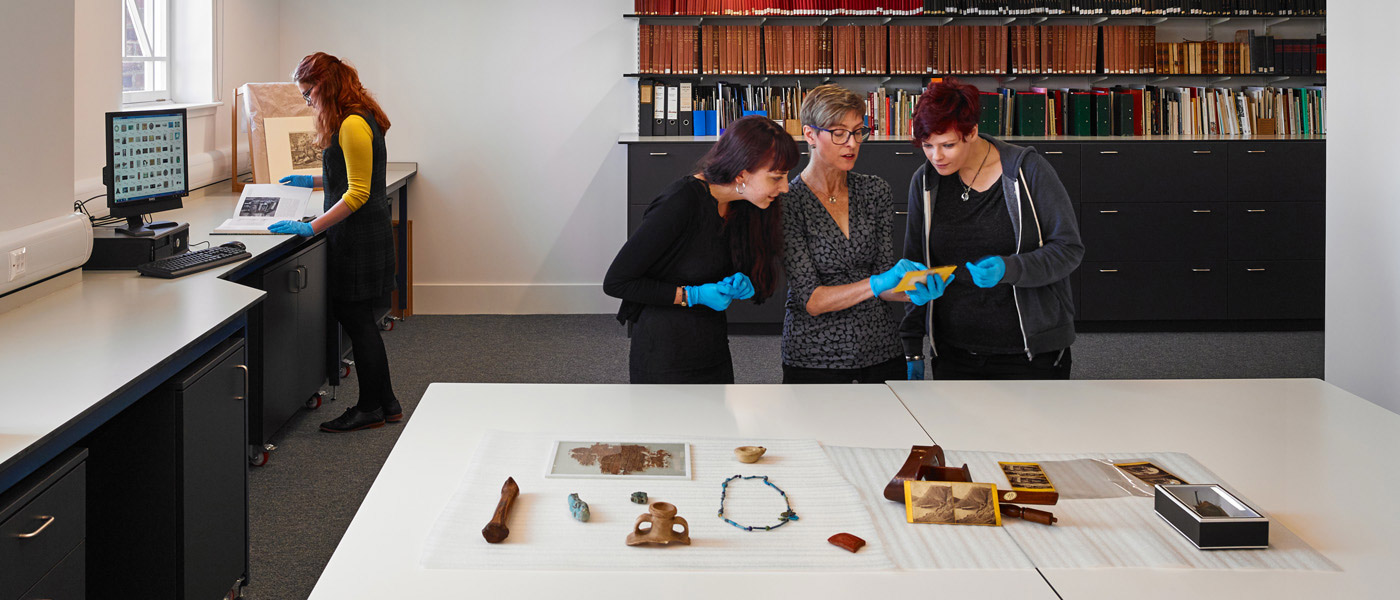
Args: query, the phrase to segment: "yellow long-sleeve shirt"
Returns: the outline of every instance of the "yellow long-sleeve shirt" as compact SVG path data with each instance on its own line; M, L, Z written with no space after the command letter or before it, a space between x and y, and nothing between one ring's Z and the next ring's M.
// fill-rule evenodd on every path
M373 169L373 133L367 122L359 115L350 115L341 124L338 141L344 156L347 172L348 189L341 198L352 211L358 210L369 199L369 190Z

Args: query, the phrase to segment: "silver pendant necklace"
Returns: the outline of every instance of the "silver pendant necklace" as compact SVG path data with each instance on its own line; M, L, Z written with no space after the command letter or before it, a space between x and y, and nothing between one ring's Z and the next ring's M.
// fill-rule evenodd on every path
M986 160L989 155L992 143L988 142L988 147L983 159L972 181L974 184L980 174L980 172L985 165ZM964 189L961 195L961 201L965 202L969 200L970 191L972 186L969 184L964 184Z

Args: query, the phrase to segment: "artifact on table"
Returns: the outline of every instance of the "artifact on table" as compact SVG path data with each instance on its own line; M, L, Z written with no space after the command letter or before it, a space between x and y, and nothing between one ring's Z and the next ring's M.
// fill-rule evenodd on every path
M636 504L640 504L644 505L648 503L648 494L643 491L638 491L631 494L631 502Z
M546 477L601 478L657 478L690 479L690 455L687 443L626 442L557 441Z
M1058 500L1058 493L1043 469L1038 463L1006 462L998 462L1008 481L1010 489L998 489L1001 502L1014 502L1021 504L1054 505Z
M1051 512L1028 508L1012 504L1000 503L999 505L1000 513L1004 516L1012 518L1017 518L1046 525L1052 525L1058 521Z
M573 493L568 496L570 514L577 520L583 522L589 521L590 517L590 513L588 504L582 500L577 493Z
M984 483L941 481L906 481L905 486L906 519L910 523L959 524L1001 526L1001 515L998 509L998 498L994 484Z
M664 502L654 502L649 507L649 512L638 516L633 530L626 538L626 544L630 546L646 544L665 544L677 543L687 545L691 544L688 523L685 519L676 515L677 509L674 505ZM674 530L677 525L681 527L680 531ZM643 529L642 524L648 524L647 528Z
M905 499L904 485L906 481L948 481L971 482L971 476L966 464L959 468L945 467L946 460L940 446L932 446L913 446L905 462L885 488L883 494L886 499L903 503Z
M1154 487L1154 509L1164 520L1201 550L1220 549L1252 549L1267 548L1269 544L1269 519L1216 484L1187 485L1158 484Z
M829 537L828 542L844 549L850 552L855 553L866 544L865 540L859 537L849 533L839 533Z
M743 463L756 463L764 454L767 448L760 446L742 446L734 448L734 452L738 460Z
M509 534L509 530L506 525L514 500L519 496L519 488L512 478L508 477L503 486L500 499L492 518L482 530L483 537L490 543L498 543L506 539Z
M1153 486L1160 484L1165 485L1177 485L1188 483L1164 469L1150 462L1141 461L1139 462L1114 463L1114 466L1132 475L1147 484Z

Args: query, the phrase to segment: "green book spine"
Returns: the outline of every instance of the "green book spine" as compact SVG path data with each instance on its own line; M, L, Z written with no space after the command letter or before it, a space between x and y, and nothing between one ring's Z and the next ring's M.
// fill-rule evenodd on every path
M1092 95L1079 93L1070 95L1071 119L1067 126L1067 135L1085 136L1092 135Z
M980 97L981 112L979 120L979 131L989 135L1001 135L1001 126L1002 120L1001 116L1000 99L999 94L982 93Z
M1100 136L1108 136L1112 135L1112 107L1111 96L1106 93L1093 95L1093 135Z
M1018 128L1017 135L1030 136L1046 136L1046 122L1045 118L1046 106L1046 95L1042 93L1027 93L1025 94L1017 94L1017 122Z

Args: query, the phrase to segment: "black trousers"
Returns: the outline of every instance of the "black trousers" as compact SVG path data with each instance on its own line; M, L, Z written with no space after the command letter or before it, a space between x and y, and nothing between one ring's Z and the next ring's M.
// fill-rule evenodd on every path
M351 340L360 393L356 408L361 411L368 411L378 408L386 408L396 401L391 384L387 355L380 333L379 325L374 317L371 300L348 301L332 299L331 306L334 317Z
M897 357L884 362L858 369L820 369L797 367L783 364L783 384L823 383L883 383L889 380L905 380L907 376L906 364L902 357Z
M932 380L1066 380L1070 378L1072 359L1070 348L1036 354L1029 360L1025 354L981 354L939 343L936 358L931 358Z

